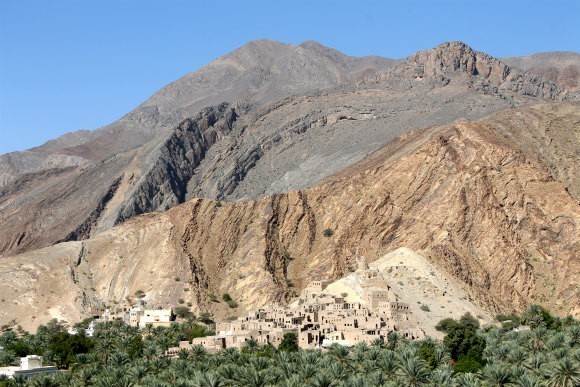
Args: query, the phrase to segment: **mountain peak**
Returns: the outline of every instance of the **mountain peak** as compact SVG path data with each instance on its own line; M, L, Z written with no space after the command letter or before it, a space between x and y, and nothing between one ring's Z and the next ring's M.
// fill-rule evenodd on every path
M463 74L469 76L480 76L491 81L492 83L499 84L506 81L511 71L510 67L501 61L486 54L475 50L468 45L460 41L453 41L443 43L433 48L415 53L407 58L403 66L398 71L402 70L405 74L420 78L427 77L438 77L455 73ZM410 70L414 74L409 74Z
M435 47L434 49L460 49L474 51L469 45L461 41L447 41L449 42L444 42Z

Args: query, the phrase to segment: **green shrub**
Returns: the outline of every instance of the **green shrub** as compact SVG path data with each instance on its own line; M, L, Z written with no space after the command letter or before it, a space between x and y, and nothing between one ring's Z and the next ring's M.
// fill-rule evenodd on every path
M173 311L175 315L181 318L185 318L192 315L192 313L189 309L188 307L182 306L178 306L174 308Z
M446 318L442 320L435 326L436 331L447 332L448 328L452 325L458 323L452 318Z
M471 349L467 354L463 354L459 356L459 358L454 367L455 372L460 373L474 373L478 371L484 367L485 361L473 351Z
M326 228L323 232L323 235L326 237L330 237L334 235L334 231L330 228Z
M231 308L237 308L238 306L237 302L233 300L229 300L231 301L227 301L228 306Z
M281 351L292 352L298 351L299 347L298 346L298 341L297 337L295 333L286 333L283 337L282 341L277 349Z

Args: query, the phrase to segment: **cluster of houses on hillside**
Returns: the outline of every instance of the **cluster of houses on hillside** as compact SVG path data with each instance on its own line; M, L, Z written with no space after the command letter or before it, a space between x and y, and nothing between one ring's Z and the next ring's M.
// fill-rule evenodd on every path
M304 349L323 348L336 343L345 346L352 346L362 342L370 343L376 340L387 341L387 335L394 330L407 339L418 339L426 336L414 319L408 305L399 301L380 271L368 267L362 258L355 274L356 285L359 290L355 301L350 301L347 293L337 295L328 291L329 281L312 281L302 292L299 298L289 305L273 305L261 308L233 321L216 323L216 335L180 342L178 347L169 348L165 355L174 357L183 349L188 349L198 344L210 352L215 352L228 347L241 348L250 340L254 340L259 344L268 344L277 347L283 340L285 334L292 333L296 335L299 347ZM94 322L118 320L122 320L128 325L141 328L162 326L169 327L177 318L171 309L145 309L145 303L134 306L124 306L112 308L93 308L94 321L85 333L91 336ZM0 368L0 373L10 377L17 375L29 376L38 373L56 373L56 367L46 367L42 365L42 358L38 356L28 356L21 359L21 367L8 367Z
M325 292L328 281L313 281L303 291L298 300L288 306L275 305L262 308L234 321L216 324L216 335L181 342L179 347L170 348L166 353L171 356L176 354L182 349L188 349L195 345L201 345L212 353L228 347L242 348L250 338L261 344L279 345L286 333L294 333L297 337L299 347L304 349L326 347L336 343L346 346L350 346L363 342L370 343L377 339L386 341L388 332L396 331L405 337L411 339L423 338L425 335L414 320L407 304L399 302L394 294L389 291L389 287L383 275L377 269L369 269L364 260L359 263L359 268L355 274L362 289L363 299L359 302L348 302L345 295L336 295Z
M118 320L122 320L126 324L130 326L138 327L142 329L148 326L157 327L161 326L166 327L170 326L176 319L176 315L174 314L172 309L146 309L143 302L136 306L121 306L109 308L101 307L94 307L91 312L97 323L102 322ZM94 326L89 327L89 332L91 331L90 327Z
M386 341L388 333L394 331L409 339L417 339L426 336L414 319L408 305L399 301L380 271L368 267L363 258L358 260L358 269L355 273L356 284L361 288L356 302L348 301L347 294L336 295L327 291L328 281L312 281L302 292L299 298L290 305L271 305L252 312L233 321L216 323L216 335L198 338L180 343L179 347L170 348L167 353L170 357L180 350L189 348L199 344L211 352L230 347L242 348L248 340L252 339L261 344L280 345L286 333L295 333L299 347L304 349L326 347L334 343L346 346L351 346L361 342L370 343L377 339ZM170 326L176 318L171 309L146 309L143 303L137 306L95 309L92 314L97 317L96 322L103 321L122 320L128 325L141 328L163 326ZM87 333L92 333L90 327Z

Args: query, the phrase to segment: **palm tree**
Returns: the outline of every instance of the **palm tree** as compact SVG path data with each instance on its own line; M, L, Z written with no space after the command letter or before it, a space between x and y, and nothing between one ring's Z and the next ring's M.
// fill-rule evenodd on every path
M470 373L462 373L457 375L454 379L455 383L456 386L461 387L479 387L481 386L481 382L478 375Z
M328 349L328 354L331 356L342 365L346 365L348 364L348 360L349 350L345 347L338 344L332 344Z
M190 350L188 358L193 361L204 361L208 355L206 350L203 346L199 345L193 345Z
M380 371L376 371L369 374L367 379L368 383L368 385L375 386L385 386L387 383L389 379L382 373Z
M517 378L516 377L515 384L516 386L521 387L541 387L545 385L544 381L537 376L529 373L526 373L521 376Z
M159 351L158 348L152 343L150 342L146 344L145 345L143 349L143 356L147 359L151 360L159 355Z
M80 384L85 386L89 384L93 377L97 375L99 371L99 367L96 362L94 362L82 367L78 372L75 372L75 378Z
M8 366L15 365L18 359L15 353L11 351L3 351L5 352L0 352L0 366Z
M26 384L33 387L57 387L57 385L54 380L52 376L44 375L40 374L42 375L36 375Z
M389 349L394 349L405 339L399 333L395 331L392 331L388 333L387 338L387 345Z
M563 346L566 340L566 336L564 332L557 332L551 336L546 343L546 347L549 351L553 351Z
M259 346L259 345L257 341L255 339L251 338L246 341L244 346L243 349L248 352L251 353L256 352Z
M118 386L117 382L119 381L114 377L109 375L99 375L99 376L95 378L92 384L96 387L113 387Z
M220 377L224 380L224 383L229 385L233 383L233 382L237 380L237 371L238 373L237 367L231 364L227 363L226 363L217 368L217 372Z
M526 363L527 357L527 353L519 346L515 344L514 344L511 349L507 356L507 358L510 364L513 364L519 366L523 365L525 361Z
M532 353L536 354L541 352L545 350L546 339L547 335L547 331L545 327L540 327L533 330L531 334L530 340L528 342L527 347Z
M395 376L398 365L394 351L387 350L382 352L382 357L376 362L382 372L388 377L391 378Z
M13 387L22 387L26 386L27 382L27 378L21 375L14 375L11 381L10 382L10 386Z
M265 371L258 371L253 368L249 367L250 368L241 368L239 373L240 381L241 385L251 387L264 387L269 384L269 380Z
M197 375L193 378L193 387L218 387L223 386L222 380L219 375L211 372L207 372L205 373L201 373Z
M299 352L299 361L303 363L316 364L320 361L323 356L322 352L319 350L304 350Z
M340 386L349 387L366 387L369 385L368 384L364 378L365 377L363 377L359 375L355 375L353 376L347 380L341 383L340 382Z
M429 371L425 364L422 360L417 357L402 357L400 360L399 369L398 367L397 375L402 378L406 385L411 387L420 386L428 383L429 379Z
M319 371L318 367L310 363L299 363L298 365L298 369L300 376L301 374L302 379L306 381L314 377Z
M108 359L108 358L113 351L113 344L112 340L108 339L102 339L97 341L94 350L103 364L107 363Z
M512 375L508 367L500 362L489 364L482 369L482 377L486 384L486 385L491 386L498 387L505 386L510 384L512 380Z
M294 387L304 385L304 381L302 379L299 375L294 374L286 378L281 384L282 387Z
M371 346L375 348L383 348L385 343L384 342L382 338L376 338L378 339L374 339L371 343Z
M329 365L329 366L325 367L330 377L331 377L336 380L341 380L347 377L348 373L346 368L339 363L333 362ZM332 359L328 358L326 358L330 360Z
M219 352L218 355L221 358L229 362L234 363L238 362L240 357L240 354L237 348L233 347L227 347Z
M568 335L568 340L570 347L575 347L579 345L580 345L580 325L571 325L566 331L567 337Z
M151 360L150 360L148 364L149 368L154 374L158 374L159 373L163 370L168 367L169 363L169 359L165 358L156 357Z
M135 362L132 367L128 369L127 374L132 378L139 384L142 380L147 374L148 370L145 364Z
M130 361L126 353L120 352L113 352L109 357L107 364L117 368L126 366Z
M157 336L155 342L157 346L161 349L161 352L165 352L169 347L170 343L170 341L169 337L168 337L162 333L161 335Z
M580 368L577 362L572 361L569 357L565 357L556 363L551 365L547 372L548 380L547 385L550 387L557 387L580 386Z
M454 371L450 364L445 364L440 366L431 372L430 377L431 384L437 386L448 386L452 385L452 382Z
M525 364L525 366L535 374L539 374L542 370L544 363L545 365L548 361L548 357L544 354L538 354L532 356L528 358Z
M79 385L73 377L72 373L68 372L57 372L53 377L54 382L56 386L71 387L75 387Z

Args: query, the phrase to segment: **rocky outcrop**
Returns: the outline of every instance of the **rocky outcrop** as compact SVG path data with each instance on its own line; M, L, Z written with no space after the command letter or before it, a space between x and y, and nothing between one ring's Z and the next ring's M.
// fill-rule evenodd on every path
M0 192L0 255L11 255L47 246L58 241L84 239L142 213L166 210L195 196L221 200L256 199L260 197L310 187L360 160L401 134L428 126L447 123L457 118L478 119L497 111L554 97L540 79L531 83L522 82L501 62L458 43L449 43L415 55L391 68L393 63L375 58L351 58L312 42L291 46L269 41L253 43L174 83L113 125L102 130L68 135L27 153L10 155L0 160L0 171L13 180ZM391 69L386 79L354 85L363 73L382 67ZM37 171L26 175L13 175L20 166ZM211 107L200 108L214 99L224 97ZM49 170L39 168L48 160L53 160ZM231 101L237 96L241 101L221 104L222 100ZM62 161L68 168L57 168Z
M530 153L508 135L510 127L518 125L517 118L530 115L559 116L565 122L578 122L577 104L564 107L545 105L511 111L512 120L501 126L493 125L493 117L480 122L461 121L405 135L345 171L333 176L314 188L270 196L251 201L221 202L196 198L163 213L139 216L84 241L85 260L90 266L91 289L81 288L66 276L60 279L62 257L70 254L73 265L79 255L68 251L81 249L81 242L71 242L0 261L0 293L17 291L16 304L4 305L6 312L16 315L33 306L42 292L42 281L26 273L47 270L57 277L52 283L60 294L66 294L61 312L76 304L76 314L83 307L68 294L82 293L108 303L131 297L138 290L144 291L148 302L155 305L171 305L182 299L193 304L196 310L213 309L210 294L218 295L227 292L244 307L252 308L277 300L284 301L314 278L336 279L344 276L355 264L356 249L370 261L398 248L408 246L462 284L468 297L493 312L520 311L530 303L541 303L558 315L578 314L577 276L580 271L580 205L542 162L531 158ZM333 231L332 235L323 231L328 228Z
M525 72L536 74L547 80L551 81L572 92L578 91L580 86L580 54L573 52L546 52L520 57L514 57L502 58L502 60L510 66Z
M418 81L435 81L444 86L453 80L459 78L472 78L472 87L482 92L502 95L503 91L508 90L519 94L553 100L563 100L567 93L553 82L532 73L524 73L513 69L500 60L475 50L461 42L446 42L430 50L420 51L409 57L402 63L389 70L374 75L366 79L367 83L392 81L398 79L414 79Z
M222 138L230 133L237 118L238 114L235 109L225 103L218 106L205 109L195 117L184 121L175 128L155 153L158 157L154 164L144 176L136 183L135 188L131 190L129 198L120 211L116 222L121 222L132 217L146 212L159 211L164 211L176 205L184 202L187 191L187 185L209 148Z
M3 232L0 236L0 254L14 254L60 242L85 239L126 219L145 212L162 211L185 201L187 184L208 149L230 132L237 118L236 109L226 104L205 109L194 117L186 120L169 132L163 140L153 144L147 152L133 151L111 157L96 164L84 167L57 169L24 175L11 184L0 189L0 216Z

